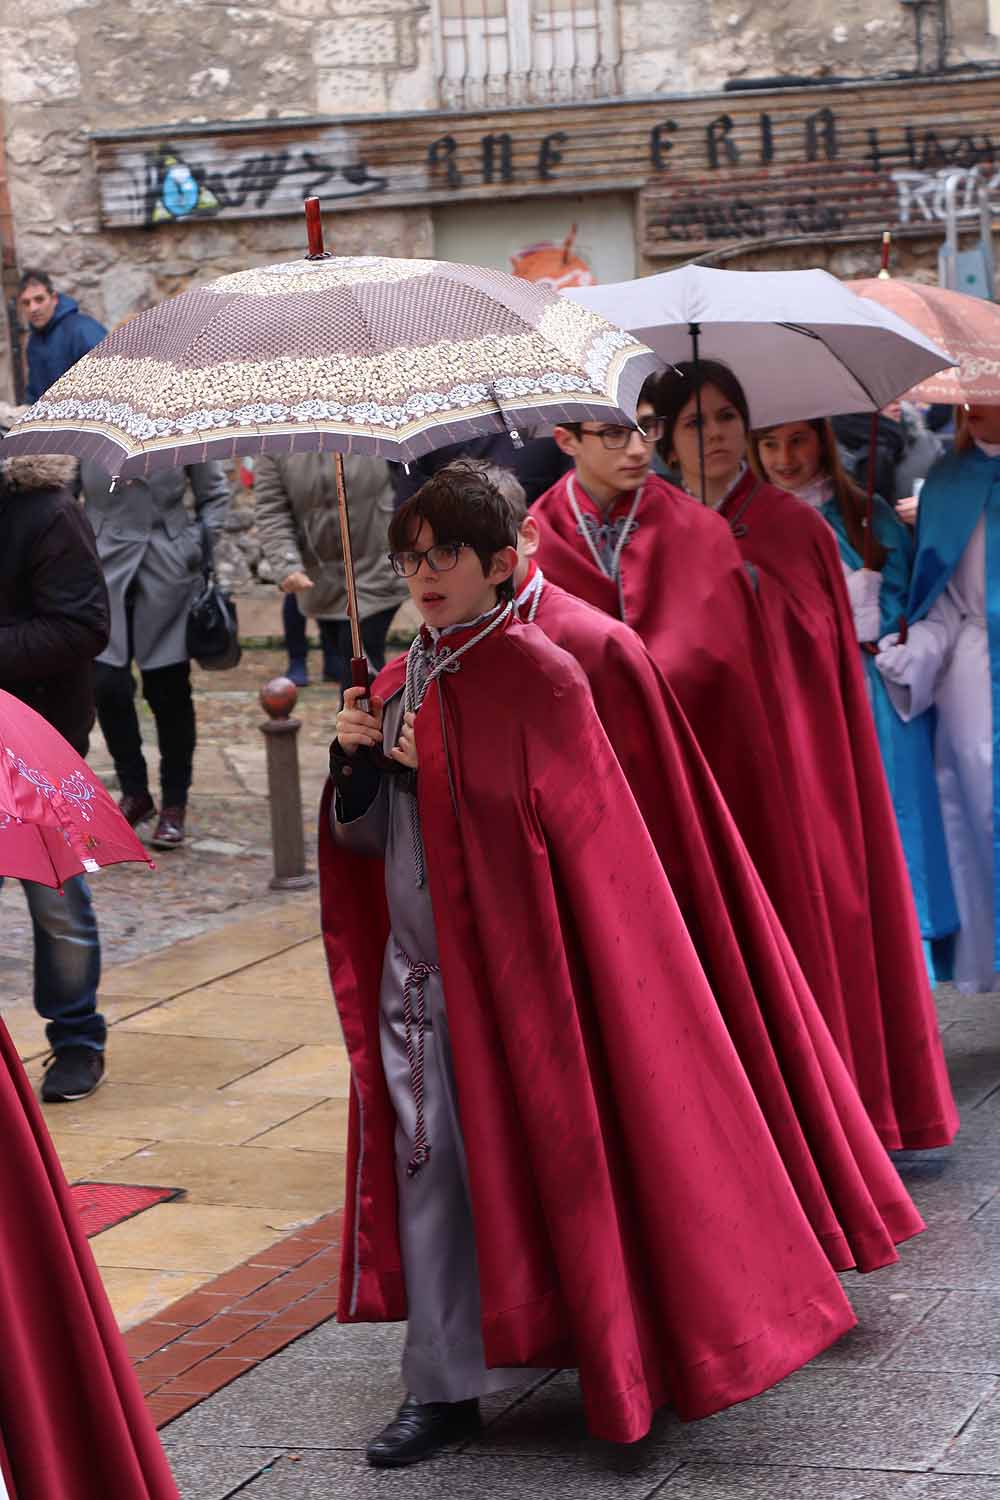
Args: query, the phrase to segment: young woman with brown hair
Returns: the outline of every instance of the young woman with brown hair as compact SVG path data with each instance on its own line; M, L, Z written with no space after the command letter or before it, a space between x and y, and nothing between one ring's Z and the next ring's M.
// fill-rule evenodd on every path
M797 807L800 851L809 861L811 897L830 934L836 972L806 975L886 1146L930 1146L950 1140L957 1126L910 886L872 720L841 563L829 525L794 496L761 480L747 464L749 410L746 395L730 368L713 361L669 369L660 379L655 408L664 422L659 452L692 496L701 496L729 525L741 553L756 575L758 605L767 640L769 673L764 683L776 739L782 747L783 782L774 793Z

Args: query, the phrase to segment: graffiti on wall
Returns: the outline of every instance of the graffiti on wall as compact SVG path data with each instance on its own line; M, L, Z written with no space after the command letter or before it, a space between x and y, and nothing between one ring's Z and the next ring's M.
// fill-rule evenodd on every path
M919 79L649 99L623 99L517 110L354 118L327 122L258 122L177 129L163 134L94 133L104 228L298 213L303 197L316 193L330 211L554 195L637 192L639 231L646 255L679 257L741 242L777 239L867 238L885 228L915 232L941 223L947 174L961 172L960 211L971 218L983 193L1000 208L1000 135L995 135L997 75L976 74L948 80Z
M144 155L141 167L142 180L143 222L147 227L188 219L227 216L242 212L266 212L290 201L297 208L306 196L322 193L324 200L367 196L386 191L386 178L370 173L365 163L302 147L248 155L240 154L222 166L199 161L197 153L186 154L172 144L164 143Z
M957 170L951 166L932 171L893 170L891 177L896 186L898 221L904 225L943 222L946 218L946 205L949 182L954 184L956 216L960 218L979 218L981 201L985 197L994 211L1000 212L1000 170L984 172L979 166Z

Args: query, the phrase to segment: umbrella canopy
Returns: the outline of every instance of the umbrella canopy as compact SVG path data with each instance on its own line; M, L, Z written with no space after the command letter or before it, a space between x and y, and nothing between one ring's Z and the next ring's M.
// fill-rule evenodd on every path
M598 420L631 422L642 382L659 364L632 336L542 287L498 271L444 262L366 257L327 257L248 269L180 294L122 324L48 390L4 441L4 452L62 452L93 459L122 478L173 465L258 452L326 450L369 454L406 462L440 446L493 430L544 432L560 421Z
M958 368L942 370L922 381L907 393L913 400L957 405L966 402L1000 405L1000 305L968 294L894 278L875 278L846 282L852 292L898 315L947 352Z
M14 696L0 690L0 874L56 887L72 876L119 862L153 862L105 789L81 757L46 720Z
M688 266L678 270L618 284L566 290L563 296L623 326L655 351L668 365L698 357L724 361L734 372L746 389L753 427L863 410L876 410L952 361L928 338L888 310L856 297L825 271L745 272ZM697 332L698 348L693 347L692 328Z

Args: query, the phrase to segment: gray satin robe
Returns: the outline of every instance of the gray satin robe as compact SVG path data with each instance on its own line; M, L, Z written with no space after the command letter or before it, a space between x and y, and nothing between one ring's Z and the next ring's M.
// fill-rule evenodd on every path
M391 777L383 777L375 799L361 816L341 823L336 803L330 816L336 841L358 853L384 856L390 925L380 989L380 1033L382 1062L397 1120L395 1149L401 1250L408 1305L408 1325L402 1367L407 1390L421 1402L460 1401L521 1384L538 1372L521 1369L487 1369L484 1362L478 1275L464 1145L459 1121L454 1068L440 974L426 978L424 1101L430 1158L413 1177L406 1170L414 1151L415 1107L405 1040L403 989L410 969L406 959L429 965L438 964L437 938L427 882L418 888L413 832L420 829L413 795ZM385 706L384 744L394 745L402 722L402 693Z

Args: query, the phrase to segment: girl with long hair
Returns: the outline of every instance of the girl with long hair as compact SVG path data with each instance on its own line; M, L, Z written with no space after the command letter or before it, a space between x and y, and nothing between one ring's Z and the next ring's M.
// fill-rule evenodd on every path
M825 417L762 428L750 436L750 459L754 472L811 507L832 529L838 545L879 742L932 976L936 979L951 979L958 915L950 878L933 758L933 722L926 712L905 723L894 710L869 646L896 627L907 606L915 549L911 532L879 496L873 501L873 543L866 567L867 497L845 473L831 424Z
M997 868L1000 857L1000 811L994 738L1000 719L1000 405L973 404L962 412L954 451L935 464L921 490L914 565L906 612L910 630L904 645L895 633L884 638L876 662L897 710L910 721L932 705L935 711L935 764L950 865L960 919L954 966L954 980L965 993L996 990L1000 971L1000 925L997 920Z
M757 576L757 602L767 642L769 671L763 685L782 755L784 782L773 790L797 809L799 846L810 867L810 893L829 933L835 968L826 974L806 971L828 1024L886 1146L929 1146L950 1140L957 1126L913 900L859 660L856 633L837 548L829 525L798 499L758 478L747 462L749 411L746 395L732 370L716 361L668 369L657 387L656 409L663 423L659 452L691 496L701 498L727 522L745 561Z

